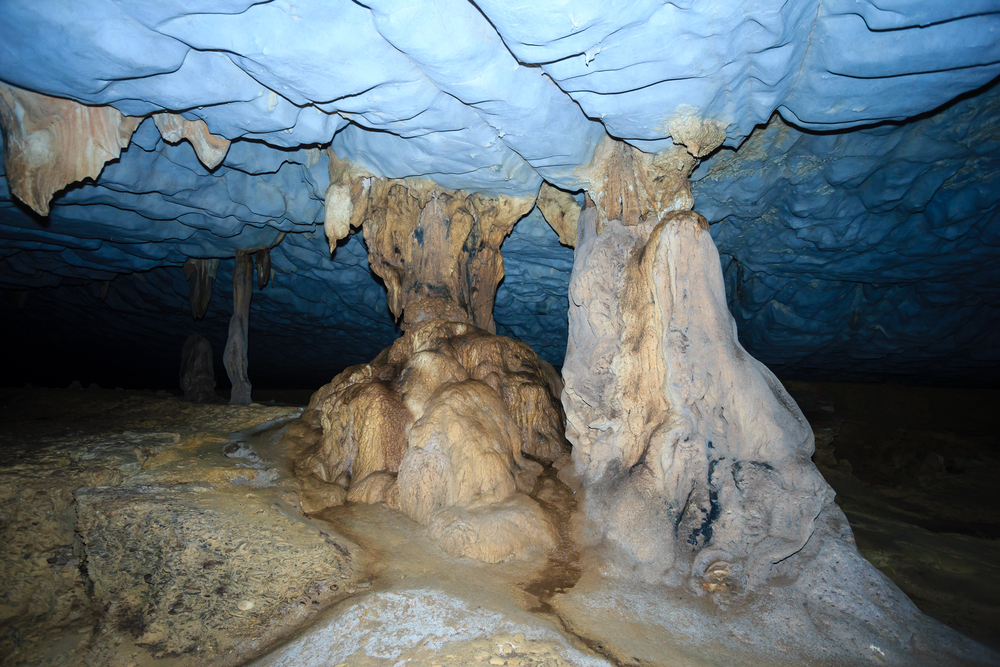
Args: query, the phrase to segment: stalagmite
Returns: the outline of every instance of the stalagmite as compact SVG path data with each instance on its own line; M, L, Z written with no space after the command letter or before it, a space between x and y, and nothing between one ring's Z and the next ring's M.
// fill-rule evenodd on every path
M817 634L857 655L864 654L870 641L880 641L880 651L910 651L909 638L922 619L910 601L857 552L849 526L828 485L811 461L814 436L801 411L772 373L742 348L727 303L719 256L704 218L691 210L686 181L690 168L670 169L669 164L684 164L683 155L641 157L627 147L610 147L604 158L633 168L589 187L599 205L586 208L581 216L570 289L569 335L562 396L574 464L559 474L581 492L576 534L591 572L650 585L684 588L723 607L756 590L772 618L814 642ZM610 174L607 163L591 170L591 174Z
M543 509L529 497L543 466L524 455L549 463L566 454L558 395L562 384L554 370L526 345L494 334L493 303L504 265L498 248L517 220L532 208L533 197L517 200L446 191L426 182L402 182L371 178L331 156L331 188L328 192L328 233L332 246L347 227L363 225L372 269L385 280L391 313L402 320L403 336L370 363L348 369L317 393L291 435L304 441L298 463L304 506L314 507L344 499L354 502L385 502L423 525L446 552L496 563L555 545L555 532ZM345 495L325 494L310 479L318 478L345 489Z
M678 211L628 227L612 219L598 235L593 208L584 213L571 290L570 336L563 397L568 419L567 435L574 445L574 470L585 490L584 512L594 531L587 541L601 540L607 550L627 557L615 562L639 566L644 576L672 584L688 583L697 590L750 590L772 576L774 565L801 550L814 531L814 522L823 511L839 512L832 504L833 494L811 462L812 432L797 407L771 373L741 349L727 309L719 259L703 218L690 211Z
M0 128L3 132L5 171L11 192L40 215L48 215L50 202L54 194L71 184L89 178L97 178L106 163L119 157L121 150L129 145L132 136L142 119L124 115L112 106L89 106L67 99L52 97L0 83Z
M252 293L253 265L252 255L246 252L238 252L236 256L233 275L233 291L234 311L230 321L227 343L224 352L224 365L232 385L232 391L230 401L230 405L249 405L251 401L251 386L247 374L248 319Z
M220 261L219 259L204 259L197 258L186 261L183 267L185 276L189 283L189 301L193 319L198 320L203 318L207 311L211 299L214 282Z
M742 349L728 311L719 258L704 218L690 211L692 204L687 179L695 161L678 147L658 156L647 156L626 145L605 144L590 172L595 207L582 214L570 291L570 330L564 374L568 437L573 444L573 474L585 490L586 542L602 549L621 572L633 567L644 577L673 584L688 583L695 591L748 591L772 576L775 565L799 551L811 536L819 513L839 512L832 503L833 494L809 459L813 448L812 433L800 411L771 373Z
M192 333L186 341L183 347L181 357L180 384L186 400L199 403L214 401L218 399L215 389L216 384L214 374L213 356L210 342L198 333Z

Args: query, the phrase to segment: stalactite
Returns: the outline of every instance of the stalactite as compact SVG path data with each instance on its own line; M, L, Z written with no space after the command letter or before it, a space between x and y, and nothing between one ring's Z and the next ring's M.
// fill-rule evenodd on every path
M270 252L270 248L264 248L257 251L255 255L255 264L256 268L258 289L262 290L268 285L273 273L271 266Z
M89 178L97 178L108 161L118 158L122 149L128 146L141 118L125 116L112 106L87 106L71 100L44 95L0 83L0 125L4 138L4 165L11 192L40 215L48 215L50 202L54 194L70 184Z
M197 258L188 260L183 266L185 277L189 283L189 301L193 319L198 320L203 318L207 311L211 299L214 282L220 261L219 259L203 259Z
M230 141L223 137L211 134L205 121L200 119L192 121L175 114L167 113L153 114L153 120L162 137L167 143L174 144L187 140L193 148L200 162L207 168L211 170L216 168L224 159L230 147Z

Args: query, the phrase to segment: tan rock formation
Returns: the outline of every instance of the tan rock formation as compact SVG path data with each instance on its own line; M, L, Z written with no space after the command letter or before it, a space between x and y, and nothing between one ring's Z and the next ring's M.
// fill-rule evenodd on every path
M300 423L290 429L290 437L299 439L302 449L296 471L304 478L312 476L345 489L348 502L385 502L426 526L447 552L493 562L519 556L532 549L550 549L556 536L541 507L524 495L532 491L543 466L524 457L524 453L548 463L564 455L561 411L555 395L562 386L555 372L526 345L462 323L435 321L415 325L371 363L349 368L315 394ZM313 482L304 485L302 493L314 500Z
M249 405L251 401L251 385L247 377L248 359L247 355L249 316L249 312L252 293L253 265L252 254L238 251L233 272L233 291L234 311L230 321L227 343L224 352L224 365L232 385L230 405Z
M388 291L389 308L405 329L422 322L437 320L468 322L491 333L496 332L492 314L496 288L504 274L500 246L517 221L532 209L534 196L516 199L506 197L488 198L476 193L446 191L428 181L400 181L374 177L350 162L340 160L330 151L331 184L326 195L325 229L332 248L354 228L363 226L372 270L384 280Z
M89 178L97 179L106 163L119 157L121 150L129 145L133 133L141 122L141 118L125 116L112 106L86 106L72 100L44 95L0 83L0 128L3 132L6 176L12 193L40 215L48 215L50 202L54 194L71 184Z
M588 183L587 191L600 212L597 229L601 231L606 220L618 220L629 227L649 218L659 220L672 211L693 209L693 199L690 188L689 177L698 161L686 150L679 145L656 155L645 153L626 143L607 137L598 148L590 165L577 169L577 174Z
M153 120L163 139L168 143L175 145L186 139L191 144L200 162L209 170L216 168L224 159L230 147L230 141L223 137L211 134L205 121L200 119L192 121L186 119L179 115L170 113L159 113L153 115Z
M193 319L198 320L203 318L211 300L214 282L216 277L220 260L216 258L212 259L195 258L187 260L183 266L185 277L189 284L189 301Z
M771 576L773 565L800 550L813 533L815 517L832 504L833 494L811 462L813 435L801 412L771 373L741 348L727 308L719 258L703 217L684 210L629 227L613 220L598 235L594 213L584 213L571 286L570 338L565 368L567 435L574 445L574 470L586 490L583 508L591 527L587 542L628 555L617 562L638 564L645 576L676 584L687 580L697 590L751 589Z
M577 223L582 209L570 193L551 186L547 183L543 183L539 191L536 204L546 221L558 235L561 244L571 247L575 247L577 235Z
M682 108L678 113L668 119L666 123L668 132L675 144L684 146L691 155L698 158L702 158L710 154L724 142L726 137L726 127L724 123L715 119L707 119L699 116L696 109L692 107Z

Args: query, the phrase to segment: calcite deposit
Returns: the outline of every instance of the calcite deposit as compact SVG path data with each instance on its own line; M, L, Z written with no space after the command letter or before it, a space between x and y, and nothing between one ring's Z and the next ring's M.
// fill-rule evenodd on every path
M428 182L405 183L375 178L331 155L331 187L327 194L327 235L332 245L353 226L364 228L372 270L385 280L390 310L400 321L405 334L370 363L349 368L315 394L296 434L307 444L297 468L306 479L312 476L344 488L347 502L385 502L425 526L446 552L496 563L555 545L555 533L545 512L529 497L543 466L566 455L559 395L563 386L557 372L527 345L495 334L493 303L504 270L499 247L517 220L533 207L534 197L516 200L441 190ZM303 492L310 507L339 500L338 495L316 490L316 482L303 481Z
M180 385L186 399L195 402L211 402L219 399L215 390L216 384L214 376L213 356L210 342L198 333L193 333L185 342L181 355Z
M557 374L526 345L463 323L432 321L415 326L369 364L349 368L315 394L298 427L298 436L314 440L297 464L300 473L346 489L346 501L385 502L425 526L448 553L496 562L554 545L554 533L544 512L526 494L532 493L543 462L549 463L565 455L561 409L556 398L562 386Z
M11 191L38 214L47 216L53 195L68 185L89 178L97 178L107 162L117 158L123 148L127 147L141 119L124 115L112 106L86 106L72 100L49 96L0 83L0 120L4 141L4 166Z
M112 415L86 432L20 418L19 395L0 392L0 409L21 424L0 436L0 557L10 584L0 588L0 650L33 667L63 664L61 649L91 665L295 664L319 666L403 662L443 664L714 664L924 664L1000 660L928 618L860 554L831 488L811 461L844 478L870 443L834 442L844 424L828 419L820 453L802 412L760 357L784 378L811 374L993 382L1000 365L1000 14L996 0L956 3L890 0L704 0L694 3L588 0L256 1L140 3L0 2L0 288L11 296L0 330L13 337L3 382L69 384L39 422L58 418L75 401L81 421L102 410ZM941 469L987 466L977 455L947 457L907 436L882 448L892 465L858 468L859 482L913 473L929 497ZM129 397L80 398L96 382L152 387L177 419L128 418ZM281 439L266 421L299 415L258 405L270 383L322 388ZM193 405L214 400L213 345L230 379L229 405ZM945 529L980 530L971 494L955 496L965 514ZM311 628L303 622L335 599L344 602ZM303 634L270 656L264 654L297 625ZM197 413L212 419L197 433L180 424ZM895 560L895 550L868 550L877 563ZM186 402L168 398L179 378Z
M252 295L253 257L250 253L242 252L237 254L236 262L233 274L233 296L234 308L229 327L228 337L224 353L224 364L232 386L230 403L234 405L248 405L251 401L251 385L247 376L248 362L248 333L250 304Z
M567 384L563 397L568 419L567 436L574 445L574 471L587 491L583 508L591 527L587 541L600 540L610 551L609 560L622 571L638 566L644 577L691 585L697 592L753 588L771 577L773 566L800 550L813 533L813 522L822 511L833 511L832 493L809 459L813 449L813 435L801 413L773 375L740 347L726 307L719 260L704 219L694 212L679 211L629 227L613 220L598 235L592 208L582 215L571 299L570 349L564 371ZM617 284L608 276L621 275Z

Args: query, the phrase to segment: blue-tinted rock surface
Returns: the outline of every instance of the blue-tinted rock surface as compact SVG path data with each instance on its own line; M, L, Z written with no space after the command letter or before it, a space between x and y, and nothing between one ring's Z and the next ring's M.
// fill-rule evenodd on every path
M11 197L5 179L0 180L0 288L9 291L1 322L10 343L60 361L66 373L89 349L118 351L125 369L151 368L175 374L183 340L196 329L212 340L219 361L229 313L232 257L237 250L271 245L275 284L254 293L250 321L250 375L253 382L322 382L344 365L369 359L397 335L359 235L341 244L332 260L323 233L324 193L329 183L325 146L381 175L429 177L446 187L516 195L535 191L543 179L573 191L582 186L573 169L586 164L606 132L651 152L670 147L670 120L689 113L718 120L726 127L727 144L694 173L695 207L708 217L725 263L730 302L747 349L783 374L849 379L909 377L916 381L981 379L999 367L998 91L987 84L1000 73L1000 2L782 2L514 2L450 0L435 4L228 0L210 7L184 0L151 4L12 0L0 6L0 81L137 115L166 110L206 121L211 132L234 140L221 167L206 171L187 142L168 146L148 119L118 162L107 165L97 182L73 185L54 199L50 218L40 219ZM520 223L503 247L507 274L495 302L498 331L526 340L558 367L566 341L566 285L573 257L535 212ZM190 321L182 264L198 256L223 258L208 315L202 323ZM935 111L958 95L983 87L966 98Z

